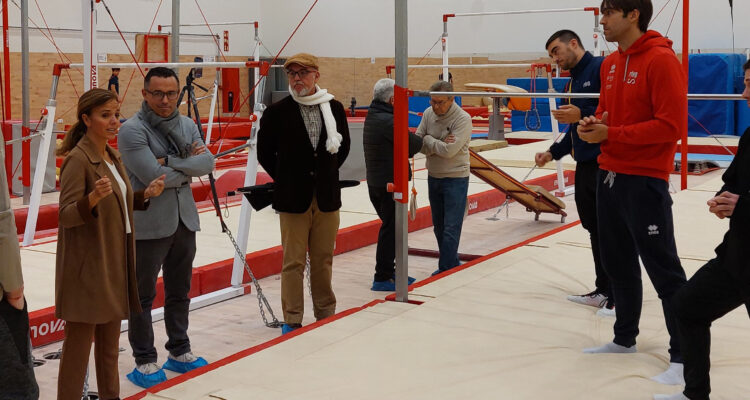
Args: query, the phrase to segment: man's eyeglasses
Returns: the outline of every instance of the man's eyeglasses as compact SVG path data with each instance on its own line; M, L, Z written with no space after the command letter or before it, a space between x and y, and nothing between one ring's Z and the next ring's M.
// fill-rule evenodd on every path
M438 100L434 99L430 99L430 104L434 105L432 106L437 106L439 107L444 105L450 102L452 100L448 99Z
M286 70L287 77L292 80L296 75L303 79L309 74L315 72L315 70L302 69L297 71L290 70Z
M177 91L170 91L166 92L158 91L152 91L146 90L147 93L152 96L157 98L162 99L166 96L169 100L174 100L178 98L179 92Z

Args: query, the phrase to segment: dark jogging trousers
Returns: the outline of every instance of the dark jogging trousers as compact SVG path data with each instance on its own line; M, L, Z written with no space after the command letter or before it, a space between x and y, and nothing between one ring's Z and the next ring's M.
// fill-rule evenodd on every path
M643 293L639 257L661 301L670 338L670 362L682 362L679 339L677 334L675 317L669 299L686 283L686 277L677 254L674 234L671 197L668 191L668 184L665 180L644 176L621 174L600 169L597 181L597 211L602 262L609 277L615 301L616 319L614 326L614 343L628 347L635 344L639 329Z

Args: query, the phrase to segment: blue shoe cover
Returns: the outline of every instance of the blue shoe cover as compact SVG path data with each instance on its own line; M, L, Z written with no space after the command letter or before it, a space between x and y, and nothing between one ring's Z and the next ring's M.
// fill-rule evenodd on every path
M300 328L299 326L292 326L286 323L282 325L282 335L286 334Z
M138 386L145 388L149 388L153 386L166 381L167 379L165 374L163 370L160 370L154 373L150 374L144 374L137 370L135 367L131 373L127 374L127 378L133 383Z
M395 283L394 279L390 279L385 281L373 281L373 284L371 288L372 291L378 291L391 292L395 291ZM412 284L417 280L412 277L408 277L408 285Z
M163 365L163 368L175 372L180 373L184 373L200 367L204 366L208 364L206 360L202 357L198 357L195 361L189 363L187 362L182 362L169 358L167 360Z

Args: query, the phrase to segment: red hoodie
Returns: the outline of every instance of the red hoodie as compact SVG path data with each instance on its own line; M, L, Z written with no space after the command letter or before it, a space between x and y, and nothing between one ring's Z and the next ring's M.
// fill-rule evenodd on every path
M672 41L653 31L647 31L625 51L619 49L606 58L601 67L601 96L596 114L600 119L604 111L608 111L608 139L602 143L598 159L601 169L625 174L647 176L668 180L669 174L674 168L674 155L677 143L687 126L687 84L683 70L672 48Z

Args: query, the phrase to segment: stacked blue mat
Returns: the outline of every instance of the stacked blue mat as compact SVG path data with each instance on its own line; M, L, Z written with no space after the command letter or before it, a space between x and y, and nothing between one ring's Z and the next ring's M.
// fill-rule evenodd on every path
M741 54L717 54L693 54L689 56L690 69L689 80L689 93L714 93L718 94L729 93L741 93L744 88L742 66L747 59ZM719 135L741 135L745 128L750 126L750 112L745 101L703 100L690 100L688 104L688 136L706 136L710 134Z

